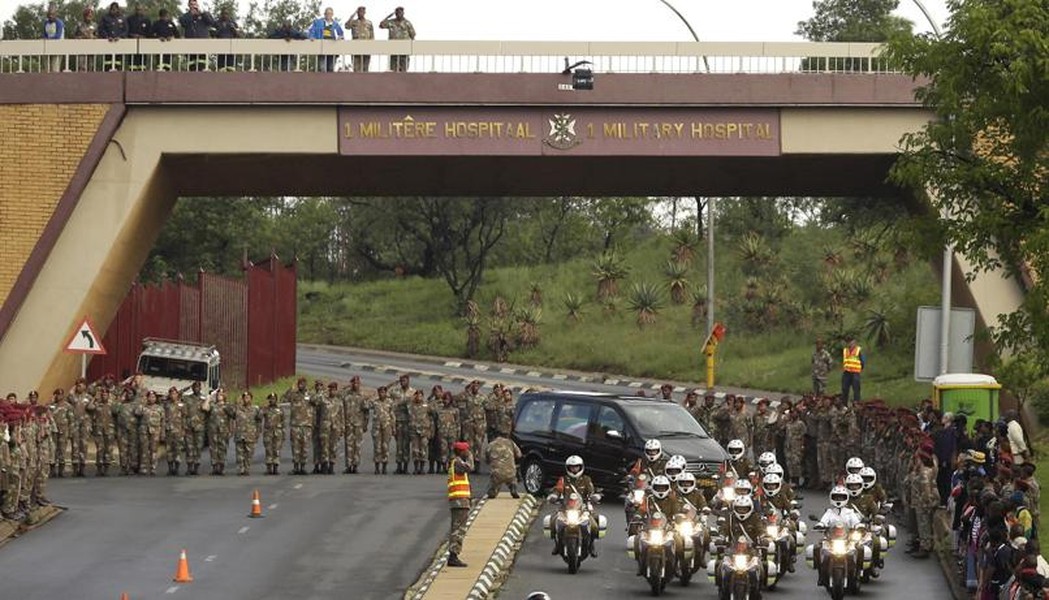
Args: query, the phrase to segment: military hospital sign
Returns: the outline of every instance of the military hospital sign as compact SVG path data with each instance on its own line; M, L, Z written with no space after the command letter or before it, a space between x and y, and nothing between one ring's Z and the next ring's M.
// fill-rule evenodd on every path
M780 154L779 112L775 109L667 108L604 108L588 107L532 108L341 107L338 114L340 154L434 155L574 155L585 156L618 155L662 156L775 156Z

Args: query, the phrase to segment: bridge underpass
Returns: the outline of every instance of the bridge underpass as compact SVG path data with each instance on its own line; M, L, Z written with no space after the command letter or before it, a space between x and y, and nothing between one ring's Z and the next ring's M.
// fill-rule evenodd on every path
M0 86L0 104L16 108L60 104L105 106L108 112L15 280L8 285L0 319L0 379L12 389L49 388L69 382L79 362L60 351L71 327L86 313L103 329L108 325L178 197L238 195L457 195L504 196L579 194L907 196L884 181L902 135L920 127L929 116L913 99L913 81L892 73L692 73L598 73L593 91L565 92L563 75L544 73L75 73L1 75L15 85ZM973 284L973 300L990 323L1019 293L1002 287L1000 280L985 289ZM807 44L803 56L828 50Z

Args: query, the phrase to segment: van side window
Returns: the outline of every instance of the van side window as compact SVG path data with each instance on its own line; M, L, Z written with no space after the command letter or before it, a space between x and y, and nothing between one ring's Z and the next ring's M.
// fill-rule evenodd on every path
M536 400L526 404L521 410L515 429L519 433L548 433L550 424L555 404L555 400Z
M562 405L557 417L554 429L556 433L577 439L581 441L586 441L587 428L592 405L565 401Z
M618 431L622 436L626 437L625 425L621 416L613 407L607 406L600 406L598 415L592 435L597 439L608 439L607 432L611 430Z

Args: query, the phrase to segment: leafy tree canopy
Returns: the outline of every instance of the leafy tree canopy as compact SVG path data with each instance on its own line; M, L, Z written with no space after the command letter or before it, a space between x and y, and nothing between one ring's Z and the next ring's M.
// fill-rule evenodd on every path
M819 0L813 3L815 13L809 20L799 22L796 33L811 41L842 42L883 42L898 34L911 32L912 23L908 20L891 14L899 5L899 0Z

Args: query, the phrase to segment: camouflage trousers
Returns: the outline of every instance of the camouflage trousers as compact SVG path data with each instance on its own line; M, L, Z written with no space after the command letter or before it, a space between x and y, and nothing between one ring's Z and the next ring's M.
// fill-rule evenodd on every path
M454 506L450 507L451 519L448 547L449 553L458 554L462 552L462 546L466 531L466 522L471 508Z
M291 449L294 462L305 464L308 460L308 451L312 442L313 435L312 426L292 426L291 433Z
M360 461L360 452L363 435L363 431L361 427L352 425L346 428L344 439L344 462L346 467L356 467Z
M312 431L312 453L314 465L327 461L322 460L322 456L324 453L327 445L324 441L322 432L323 428L318 426L315 426Z
M507 486L511 493L516 492L516 473L497 473L493 471L490 475L489 484L486 494L490 498L495 498L498 494L498 492L503 485Z
M274 465L279 464L280 456L284 440L283 431L273 431L271 430L264 434L263 441L265 456L265 461L267 465Z
M33 483L31 495L31 500L37 500L42 498L46 498L47 483L49 478L49 470L47 465L42 465L36 471Z
M824 484L831 483L836 475L836 463L833 461L834 453L830 443L821 441L817 446L818 454L817 458L818 464L819 481Z
M408 423L399 421L395 423L394 435L396 446L396 460L399 462L406 462L411 460L410 449L410 436Z
M70 436L69 432L57 432L54 434L55 438L55 444L54 463L64 465L66 462L66 452L67 448L70 444ZM72 450L70 447L70 451L72 454Z
M22 483L21 472L19 469L10 469L4 476L5 480L3 504L1 509L4 514L10 514L17 511L19 498L21 493L21 487Z
M486 444L486 438L485 425L470 424L464 425L462 439L471 445L471 450L476 453L482 452Z
M117 443L119 455L119 462L122 472L125 470L130 473L137 472L140 464L139 448L139 436L137 431L125 430L117 433Z
M204 439L204 430L187 430L185 437L185 452L186 462L192 464L199 464L201 460L201 456Z
M387 463L389 458L389 448L391 435L388 427L374 426L372 432L374 462L379 463Z
M439 449L438 460L445 463L449 462L452 456L452 446L456 440L455 436L449 436L447 435L442 437L438 437L435 442Z
M786 468L786 474L788 478L797 479L804 475L802 467L803 463L803 457L802 448L797 448L791 447L785 450Z
M21 482L19 499L22 504L29 504L37 473L36 466L30 461L29 465L20 472Z
M107 466L111 464L111 458L113 441L113 436L107 433L103 433L95 436L96 450L96 466L103 465Z
M157 450L160 440L160 436L159 432L140 432L138 437L140 442L139 451L141 458L140 468L139 472L143 474L154 474L156 470L157 456Z
M170 430L165 433L165 440L166 460L169 462L183 462L185 451L185 439L181 431Z
M256 440L251 438L245 438L241 437L236 440L235 444L236 460L239 473L248 474L256 445Z
M337 462L338 453L340 442L344 437L341 431L337 429L332 429L328 436L327 445L327 462L331 462L333 463Z
M845 464L850 456L848 448L844 442L836 440L830 444L830 460L833 467L831 471L832 477L840 473L844 473L845 469Z
M314 464L323 464L333 461L333 457L330 451L333 443L330 428L322 427L315 437L316 442L314 446Z
M212 465L224 465L228 454L229 433L211 430L208 432L209 444L209 452Z
M89 425L78 430L75 429L71 437L71 462L76 463L86 463L88 456L88 443L93 436Z
M928 551L933 551L933 529L932 520L936 510L932 507L927 508L921 507L915 507L916 525L917 536L921 550Z
M423 434L418 434L412 433L410 440L410 448L411 460L418 461L426 461L428 457L428 447L430 443L430 438Z

